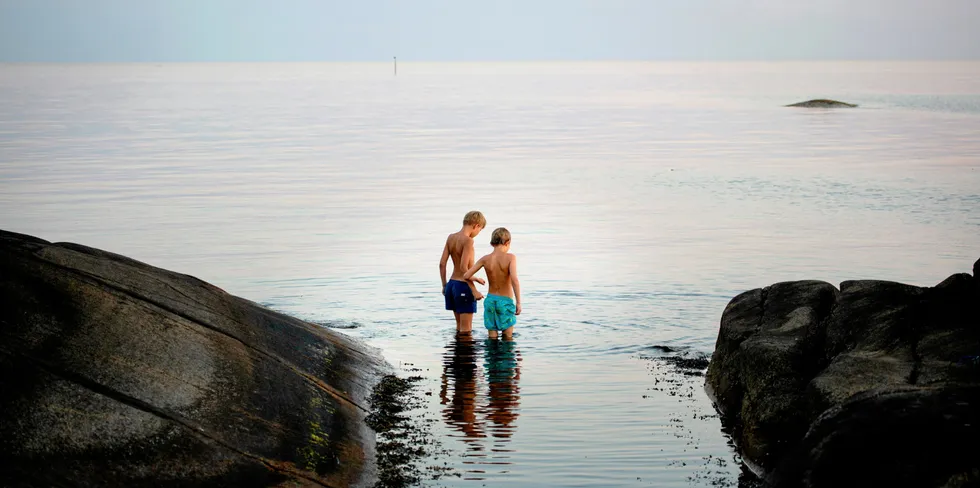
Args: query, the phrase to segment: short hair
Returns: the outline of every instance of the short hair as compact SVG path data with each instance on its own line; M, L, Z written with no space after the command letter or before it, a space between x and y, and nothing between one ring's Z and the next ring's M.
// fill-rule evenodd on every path
M483 214L479 211L469 211L464 217L463 222L464 225L477 225L481 227L485 228L486 224L486 220Z
M496 229L492 232L491 239L491 245L494 246L505 244L510 242L511 238L511 233L505 228L501 227Z

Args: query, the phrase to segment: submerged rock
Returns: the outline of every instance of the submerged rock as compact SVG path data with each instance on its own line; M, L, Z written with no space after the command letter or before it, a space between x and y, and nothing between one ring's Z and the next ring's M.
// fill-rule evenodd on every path
M853 108L859 105L834 100L824 99L814 99L807 101L801 102L789 105L786 107L819 108Z
M734 437L745 458L777 486L891 486L942 487L951 479L964 479L980 467L980 445L976 441L980 426L980 369L968 360L980 354L980 281L968 274L957 274L930 288L880 281L846 281L838 290L828 283L809 281L782 283L744 293L731 300L723 315L717 343L707 374L706 388L721 413L734 425Z
M0 231L0 467L0 486L336 486L369 485L374 482L374 433L365 424L370 389L387 367L376 352L340 334L269 310L190 276L164 270L121 256L74 244L52 244L33 237Z

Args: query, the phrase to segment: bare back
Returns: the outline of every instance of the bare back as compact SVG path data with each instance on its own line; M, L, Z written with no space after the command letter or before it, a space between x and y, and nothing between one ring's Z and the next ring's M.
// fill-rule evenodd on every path
M496 295L514 298L514 293L510 270L512 261L516 258L513 254L502 252L494 252L483 257L483 264L489 283L489 293Z
M456 232L448 236L446 246L453 263L453 270L450 279L462 281L464 273L473 265L474 257L474 250L473 239L462 232Z

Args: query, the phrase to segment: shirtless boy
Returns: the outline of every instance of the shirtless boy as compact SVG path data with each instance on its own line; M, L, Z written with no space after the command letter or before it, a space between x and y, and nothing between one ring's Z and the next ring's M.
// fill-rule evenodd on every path
M475 288L474 281L484 285L484 280L480 278L464 279L463 275L473 264L475 254L473 238L477 236L485 226L486 220L482 213L478 211L470 211L464 216L462 228L457 232L449 235L446 241L439 265L443 292L445 299L446 309L454 312L457 332L470 332L472 328L472 320L477 308L476 301L482 299L483 295ZM447 264L451 256L454 267L453 272L448 283L446 278Z
M517 274L517 260L515 255L509 253L511 238L510 232L505 228L498 228L493 231L491 238L491 244L494 248L493 252L480 258L473 266L466 271L462 278L466 280L476 279L473 275L481 268L485 269L489 284L489 291L484 304L484 324L491 339L496 339L500 330L505 340L512 339L513 328L516 323L516 316L521 314L521 307L520 286Z

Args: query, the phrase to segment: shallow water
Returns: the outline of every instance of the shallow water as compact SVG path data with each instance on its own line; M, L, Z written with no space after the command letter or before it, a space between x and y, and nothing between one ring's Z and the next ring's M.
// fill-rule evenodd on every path
M696 378L671 376L655 358L661 344L692 354L711 353L724 304L740 291L784 280L878 278L932 286L953 272L969 271L980 250L980 63L973 63L402 63L395 78L387 64L0 65L0 227L52 240L81 242L190 274L273 308L335 327L379 347L400 372L421 375L434 433L450 453L442 460L459 473L433 483L448 486L646 486L733 485L741 471ZM479 327L472 345L454 339L452 315L442 310L437 264L444 239L471 208L485 212L489 227L506 226L512 231L524 292L524 309L512 344L487 343ZM780 105L826 96L862 105L855 110L788 109ZM489 252L489 231L477 237L477 253Z

